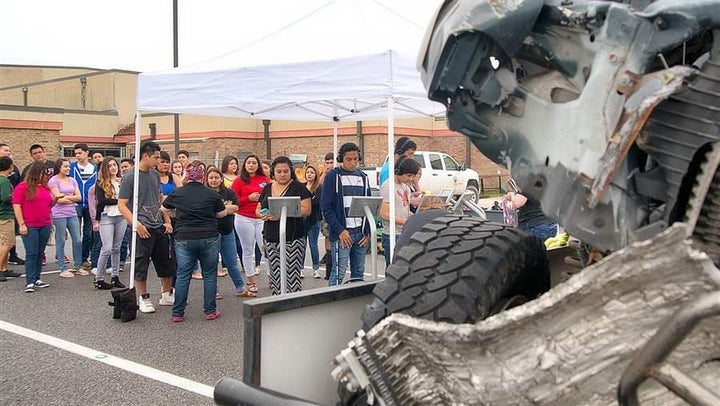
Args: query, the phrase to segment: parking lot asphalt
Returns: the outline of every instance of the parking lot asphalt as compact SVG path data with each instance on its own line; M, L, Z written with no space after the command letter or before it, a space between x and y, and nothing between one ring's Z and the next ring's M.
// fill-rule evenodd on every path
M112 319L111 293L93 288L93 276L58 277L57 264L51 259L43 269L42 280L50 284L49 288L37 289L35 293L24 293L25 278L11 278L0 286L0 405L111 405L115 404L192 405L212 404L212 388L217 381L226 376L241 380L243 373L243 299L235 297L233 285L229 277L219 278L219 291L224 298L218 301L219 320L204 321L202 310L202 281L192 280L185 322L171 323L171 306L158 306L160 283L152 273L148 280L148 288L157 311L151 315L138 312L137 320L125 323ZM311 267L306 266L303 290L327 286L325 279L313 279ZM258 278L259 297L270 296L267 277L263 273ZM123 284L129 284L129 272L120 273ZM381 254L378 258L378 268L383 274L384 264ZM53 247L46 249L48 259L55 257ZM24 273L24 267L11 265L10 269ZM306 345L322 345L322 343L298 343L299 347ZM20 257L25 256L19 239ZM365 270L369 272L370 255Z

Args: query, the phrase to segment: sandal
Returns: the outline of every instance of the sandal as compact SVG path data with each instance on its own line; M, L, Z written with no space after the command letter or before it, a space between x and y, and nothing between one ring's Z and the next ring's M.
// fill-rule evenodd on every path
M81 276L88 276L90 273L82 268L77 270L77 274Z
M258 291L257 284L255 283L249 283L248 282L246 291L247 290L253 293L257 293Z
M203 278L201 273L199 272L193 272L191 278L197 280L202 280Z
M217 300L221 300L222 299L222 295L220 293L216 293L215 299Z
M257 297L256 293L253 292L248 289L246 289L240 292L236 292L236 296L239 297L247 297L252 298Z
M75 276L71 271L67 270L60 272L59 277L68 278L74 277Z

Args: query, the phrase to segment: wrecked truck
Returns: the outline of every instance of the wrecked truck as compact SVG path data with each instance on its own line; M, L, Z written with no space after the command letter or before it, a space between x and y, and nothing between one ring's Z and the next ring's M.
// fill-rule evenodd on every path
M462 1L444 1L428 31L418 64L430 99L446 104L448 128L465 134L488 158L507 167L523 193L540 202L544 212L581 241L579 258L583 265L608 257L534 300L481 321L505 308L519 294L531 299L547 290L548 266L544 250L532 238L502 226L465 217L444 217L431 221L400 250L363 315L364 328L338 357L335 373L345 403L408 404L500 404L555 403L575 404L636 403L639 384L649 376L671 389L653 387L643 399L664 404L682 399L691 403L714 404L720 403L719 321L718 272L720 251L720 2L716 0L678 1L642 1L508 0ZM705 378L704 384L666 363L669 352L695 330L675 362ZM693 331L703 317L713 319ZM701 296L705 303L688 304Z
M373 299L362 314L363 328L336 357L333 373L341 404L636 404L640 401L651 404L720 404L720 227L720 1L447 0L440 7L428 31L418 64L429 98L446 104L448 128L465 134L488 158L507 167L523 193L541 203L543 211L581 241L578 254L583 270L550 289L551 268L545 247L536 239L514 228L462 215L441 216L429 222L398 251L383 280L374 287Z

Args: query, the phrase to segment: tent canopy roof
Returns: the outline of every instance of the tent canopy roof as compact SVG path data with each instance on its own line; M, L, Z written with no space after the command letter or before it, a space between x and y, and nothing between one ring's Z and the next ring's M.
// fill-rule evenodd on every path
M249 118L325 121L349 121L386 118L387 99L392 96L395 102L394 116L398 118L444 115L444 106L428 100L414 60L430 15L426 12L422 21L414 22L397 12L399 3L405 3L406 10L424 2L400 0L333 0L289 26L223 56L198 64L162 72L140 74L138 80L137 109L144 112L163 112Z

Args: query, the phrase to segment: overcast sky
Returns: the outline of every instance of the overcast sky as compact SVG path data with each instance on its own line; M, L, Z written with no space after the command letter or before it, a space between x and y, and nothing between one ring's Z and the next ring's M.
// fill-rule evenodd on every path
M169 69L173 67L172 18L172 0L1 0L0 5L0 64L46 65L55 66L82 66L96 68L112 68L139 71L152 71ZM190 65L232 52L293 25L301 18L318 10L327 10L332 2L365 2L391 10L418 25L426 26L441 0L179 0L179 56L180 66Z

